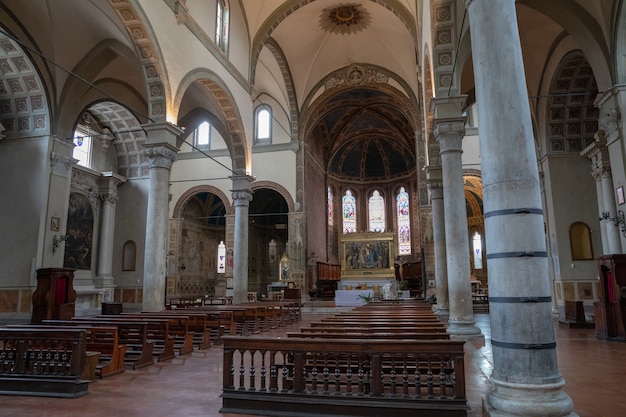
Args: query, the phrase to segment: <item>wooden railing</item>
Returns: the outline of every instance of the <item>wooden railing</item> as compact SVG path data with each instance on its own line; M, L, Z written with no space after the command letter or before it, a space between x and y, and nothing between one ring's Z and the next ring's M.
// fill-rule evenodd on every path
M287 415L293 416L318 415L401 416L409 412L428 411L428 416L465 416L468 408L465 390L463 341L437 340L414 341L416 340L288 339L224 337L223 400L222 413L248 413L261 409L270 416Z
M81 375L86 355L86 331L82 329L31 329L26 326L22 328L0 328L0 393L16 395L33 395L63 397L78 397L88 393L88 380L82 380Z

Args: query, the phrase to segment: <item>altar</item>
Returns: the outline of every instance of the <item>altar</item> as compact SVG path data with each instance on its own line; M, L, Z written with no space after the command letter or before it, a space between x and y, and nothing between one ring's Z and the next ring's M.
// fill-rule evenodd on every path
M394 233L387 233L364 232L366 233L352 233L341 236L340 253L341 260L340 289L363 288L373 289L375 286L380 288L388 283L394 283L396 279L394 265Z
M339 307L340 306L360 306L366 304L366 300L371 300L374 296L373 290L369 289L362 290L335 290L335 305Z

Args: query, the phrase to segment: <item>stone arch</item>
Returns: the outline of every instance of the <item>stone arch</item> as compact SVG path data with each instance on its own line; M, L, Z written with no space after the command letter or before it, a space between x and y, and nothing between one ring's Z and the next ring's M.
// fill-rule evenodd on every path
M210 193L215 195L221 199L224 203L225 209L228 216L234 215L234 206L230 202L227 196L219 189L213 186L209 185L200 185L191 188L184 192L179 198L174 207L172 215L173 218L180 218L183 209L188 201L194 196L200 193Z
M173 109L175 114L178 114L185 93L191 85L197 82L205 88L217 104L221 113L217 115L227 130L223 136L231 153L232 165L232 169L238 173L245 173L249 166L250 157L248 155L243 122L234 98L226 86L218 76L212 71L205 69L197 69L190 72L182 79L175 97L173 101Z
M272 53L280 68L284 80L287 93L290 112L290 123L291 137L294 139L298 137L298 107L294 84L288 64L284 54L277 43L273 39L269 39L264 43L268 50ZM256 73L255 75L254 71L251 75L251 84L254 85Z
M614 60L613 65L615 65L616 84L622 84L626 83L626 42L615 42L614 53L613 52ZM621 6L619 14L616 18L616 28L614 36L612 38L616 40L619 39L625 39L626 35L626 7Z
M405 118L409 121L414 132L419 129L419 121L418 117L419 105L417 99L408 85L401 77L380 67L372 65L362 65L367 73L363 82L359 83L359 87L372 87L379 91L383 91L393 98L397 109L404 114ZM306 99L303 106L306 110L301 114L300 131L302 140L306 139L324 113L328 111L327 107L332 101L332 97L343 91L353 88L354 84L344 83L347 66L331 73L321 80L311 89L311 93ZM312 102L315 92L326 85L334 85L326 90ZM390 77L404 88L402 92L387 82Z
M252 191L264 188L265 189L269 189L275 191L281 195L284 199L288 206L290 214L295 211L295 205L294 201L289 192L286 188L279 184L274 182L268 181L258 181L253 183L251 187Z
M117 68L123 68L128 74L132 71L140 76L141 72L137 58L131 49L116 40L108 39L100 42L87 52L71 71L79 77L69 77L60 94L60 106L56 124L57 130L68 137L68 130L74 127L77 115L81 115L80 111L96 102L108 101L122 103L129 113L142 124L148 121L147 98L139 91L144 85L131 85L119 79L109 78L97 78L97 74L101 71L103 66L110 65L118 59L124 60L123 64L117 64ZM127 63L135 63L136 67L129 67Z
M518 4L527 6L543 14L564 28L579 44L594 73L600 91L604 91L611 87L613 82L612 69L610 65L611 55L603 34L603 30L599 23L579 4L566 0L554 0L547 2L540 0L519 0Z
M156 38L152 29L146 22L148 22L136 0L108 0L109 4L119 17L121 23L125 26L134 45L144 74L148 100L148 117L151 122L166 122L168 110L168 100L169 82L167 78L167 73L162 66L164 60L156 43Z

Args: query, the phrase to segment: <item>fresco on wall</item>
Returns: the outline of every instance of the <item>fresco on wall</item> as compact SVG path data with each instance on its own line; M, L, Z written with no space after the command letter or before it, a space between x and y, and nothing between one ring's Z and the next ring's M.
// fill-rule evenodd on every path
M90 269L91 265L91 251L92 247L94 218L93 211L88 199L84 195L77 193L71 193L69 200L65 246L64 267L79 269Z

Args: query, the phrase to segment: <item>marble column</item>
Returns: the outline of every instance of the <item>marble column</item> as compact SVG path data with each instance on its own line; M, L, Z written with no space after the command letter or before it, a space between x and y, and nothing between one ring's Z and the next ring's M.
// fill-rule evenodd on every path
M143 126L148 136L144 148L144 155L148 159L150 168L150 178L147 213L146 218L146 235L144 261L143 294L142 310L147 311L160 311L164 309L165 303L165 291L167 272L167 251L169 208L169 180L171 168L177 154L176 139L183 132L180 128L169 123L156 123Z
M237 175L230 177L233 184L232 194L233 202L235 207L234 236L233 290L233 303L243 303L247 302L248 283L248 256L249 234L249 206L252 199L252 192L250 186L254 178L247 175Z
M447 273L446 241L445 236L445 227L444 206L443 193L442 170L440 165L430 165L426 167L427 178L427 182L431 195L431 203L433 227L434 254L435 280L435 294L437 301L434 310L437 315L445 316L449 316L448 278Z
M470 24L482 163L485 226L486 234L486 257L489 268L489 294L493 367L491 378L494 387L483 398L483 415L494 417L514 416L539 417L575 416L571 399L562 390L564 381L558 370L553 318L551 308L550 284L539 179L524 67L516 15L515 0L468 0L466 4Z
M101 219L99 235L97 274L94 280L95 287L104 289L103 298L105 302L113 300L113 290L115 287L115 280L112 274L113 258L115 215L115 210L117 199L117 189L118 185L126 181L126 178L111 172L104 172L100 180L100 188L99 193L102 205Z
M471 268L469 256L469 244L462 164L462 141L465 131L466 117L451 117L449 118L436 118L434 135L440 146L440 154L443 184L443 199L445 223L445 236L449 307L449 315L447 331L452 339L467 339L482 336L479 328L475 325L471 289Z

